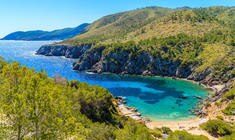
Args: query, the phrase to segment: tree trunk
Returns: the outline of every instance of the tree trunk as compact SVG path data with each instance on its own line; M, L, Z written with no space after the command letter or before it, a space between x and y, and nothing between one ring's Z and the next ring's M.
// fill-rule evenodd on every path
M36 133L35 131L35 136L36 140L39 140L39 136L38 133L39 127L38 129L39 125L38 127L38 121L36 121L35 127L37 127L35 129Z
M20 140L21 140L21 132L22 126L20 125L18 125L18 132L17 139Z

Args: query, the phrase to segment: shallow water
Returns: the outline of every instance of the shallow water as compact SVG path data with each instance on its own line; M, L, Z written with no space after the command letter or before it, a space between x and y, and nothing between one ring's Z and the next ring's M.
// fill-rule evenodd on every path
M193 83L181 80L173 80L169 78L154 77L132 76L123 76L112 74L89 74L82 72L77 72L72 70L72 63L76 60L59 57L50 57L38 55L34 54L37 49L42 45L51 43L53 42L47 41L34 42L30 41L0 41L0 56L4 57L8 61L17 61L24 65L28 67L33 68L38 71L44 69L48 74L51 77L56 74L59 74L64 77L70 80L74 79L91 84L95 85L99 85L106 88L115 96L125 96L127 100L127 105L137 108L140 113L144 116L149 118L153 120L179 120L195 116L189 111L197 106L196 105L200 100L194 97L195 95L203 97L207 97L208 91L201 86ZM183 99L177 98L180 96L187 96L187 99Z

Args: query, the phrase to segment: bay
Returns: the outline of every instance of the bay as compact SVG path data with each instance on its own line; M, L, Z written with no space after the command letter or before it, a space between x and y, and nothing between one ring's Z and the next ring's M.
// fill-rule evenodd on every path
M180 120L195 117L189 110L196 108L200 100L194 97L196 96L200 96L205 99L209 93L205 88L201 86L188 81L180 80L173 80L169 78L157 77L149 77L124 75L108 74L90 74L83 72L72 71L72 64L77 60L73 59L69 59L62 57L35 55L36 50L41 46L45 44L54 43L51 41L0 41L0 55L6 60L10 62L16 61L29 68L33 68L37 71L41 71L43 69L47 72L50 77L52 77L56 74L58 74L65 78L69 80L78 80L82 82L86 82L93 85L98 85L108 89L114 96L125 96L127 101L127 105L133 107L137 108L140 113L145 117L147 117L153 120ZM181 96L187 96L187 99L178 98Z

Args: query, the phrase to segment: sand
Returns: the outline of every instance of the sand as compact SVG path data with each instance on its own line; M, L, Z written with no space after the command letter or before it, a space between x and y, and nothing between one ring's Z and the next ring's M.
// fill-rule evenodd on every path
M178 121L154 121L146 123L146 126L151 129L164 127L168 127L172 130L174 131L177 130L185 130L190 133L196 135L202 135L206 136L211 140L217 140L217 138L213 137L210 135L205 131L201 129L200 128L200 124L204 123L209 120L206 118L196 118L194 119Z
M157 121L145 121L145 125L149 128L151 129L164 127L168 127L172 130L174 131L177 130L185 130L190 133L196 135L203 135L207 137L211 140L217 140L219 139L212 136L208 133L200 128L200 125L206 122L210 119L215 119L216 117L216 116L220 115L224 117L221 111L224 107L226 105L221 106L220 109L213 104L215 103L212 103L210 107L207 109L208 113L207 117L203 118L196 117L192 119L185 120L179 121L165 121L161 120ZM135 120L141 120L141 117L137 115L136 116L136 112L130 110L123 105L120 105L118 108L122 115L130 117L134 119ZM217 85L211 86L203 85L203 84L201 85L213 91L213 93L220 92L224 87L224 85ZM191 80L179 78L181 80L183 80L195 83L195 84L199 84L200 83ZM234 116L231 120L235 120Z

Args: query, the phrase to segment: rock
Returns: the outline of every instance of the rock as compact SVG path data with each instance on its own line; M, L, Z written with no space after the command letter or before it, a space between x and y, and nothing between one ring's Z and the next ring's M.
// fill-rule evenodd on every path
M192 72L193 67L190 65L188 66L181 66L176 69L176 76L182 78L187 78Z
M39 50L37 50L36 54L38 55L55 56L65 56L67 58L78 58L83 54L89 49L92 47L92 44L83 44L79 46L70 46L62 44L57 44L59 45L45 45L40 47Z
M107 72L121 74L147 75L151 75L166 76L178 78L186 78L190 80L198 81L203 84L211 86L214 85L223 84L227 82L225 78L221 80L212 76L213 70L212 68L207 68L199 72L195 69L201 64L194 65L188 64L184 64L178 59L174 59L170 60L161 56L157 55L153 55L146 51L138 51L138 53L133 49L129 48L125 48L119 47L110 49L106 48L109 46L96 46L93 44L82 44L78 46L71 46L63 44L59 44L55 45L45 45L40 48L37 52L37 54L45 55L50 56L64 56L68 58L75 58L79 60L73 64L73 69L80 71L85 71L89 70L96 73L102 73ZM229 69L235 69L232 65ZM230 75L226 77L231 77L234 75Z
M154 58L153 68L153 72L155 75L170 76L175 76L176 74L177 69L180 65L180 61L176 61L168 60L157 57L158 58Z
M212 70L207 68L208 69L206 69L203 71L199 73L194 73L188 77L189 80L200 81L205 80L207 76L211 74L212 72ZM204 83L203 81L202 83ZM206 83L205 85L207 85Z
M41 47L40 47L38 51L35 53L37 54L49 56L65 56L65 54L67 50L68 46L64 45L45 45Z
M193 96L196 98L201 100L204 99L200 96Z
M99 62L102 56L102 53L104 49L104 47L96 47L85 51L81 56L78 61L78 62L75 63L73 69L76 70L82 71L85 70L91 69L93 65L94 65ZM98 69L95 68L97 67L94 67L94 71L101 71ZM98 65L97 66L98 68Z
M182 95L177 98L186 99L189 97L185 96Z
M142 75L145 76L153 76L152 72L148 70L144 70L146 71L143 71Z
M151 75L152 72L149 70L152 64L153 60L152 56L148 53L146 52L144 52L140 54L135 57L131 58L130 57L126 64L125 68L125 72L126 70L128 74L137 74L139 75L144 73L146 76L146 74Z

